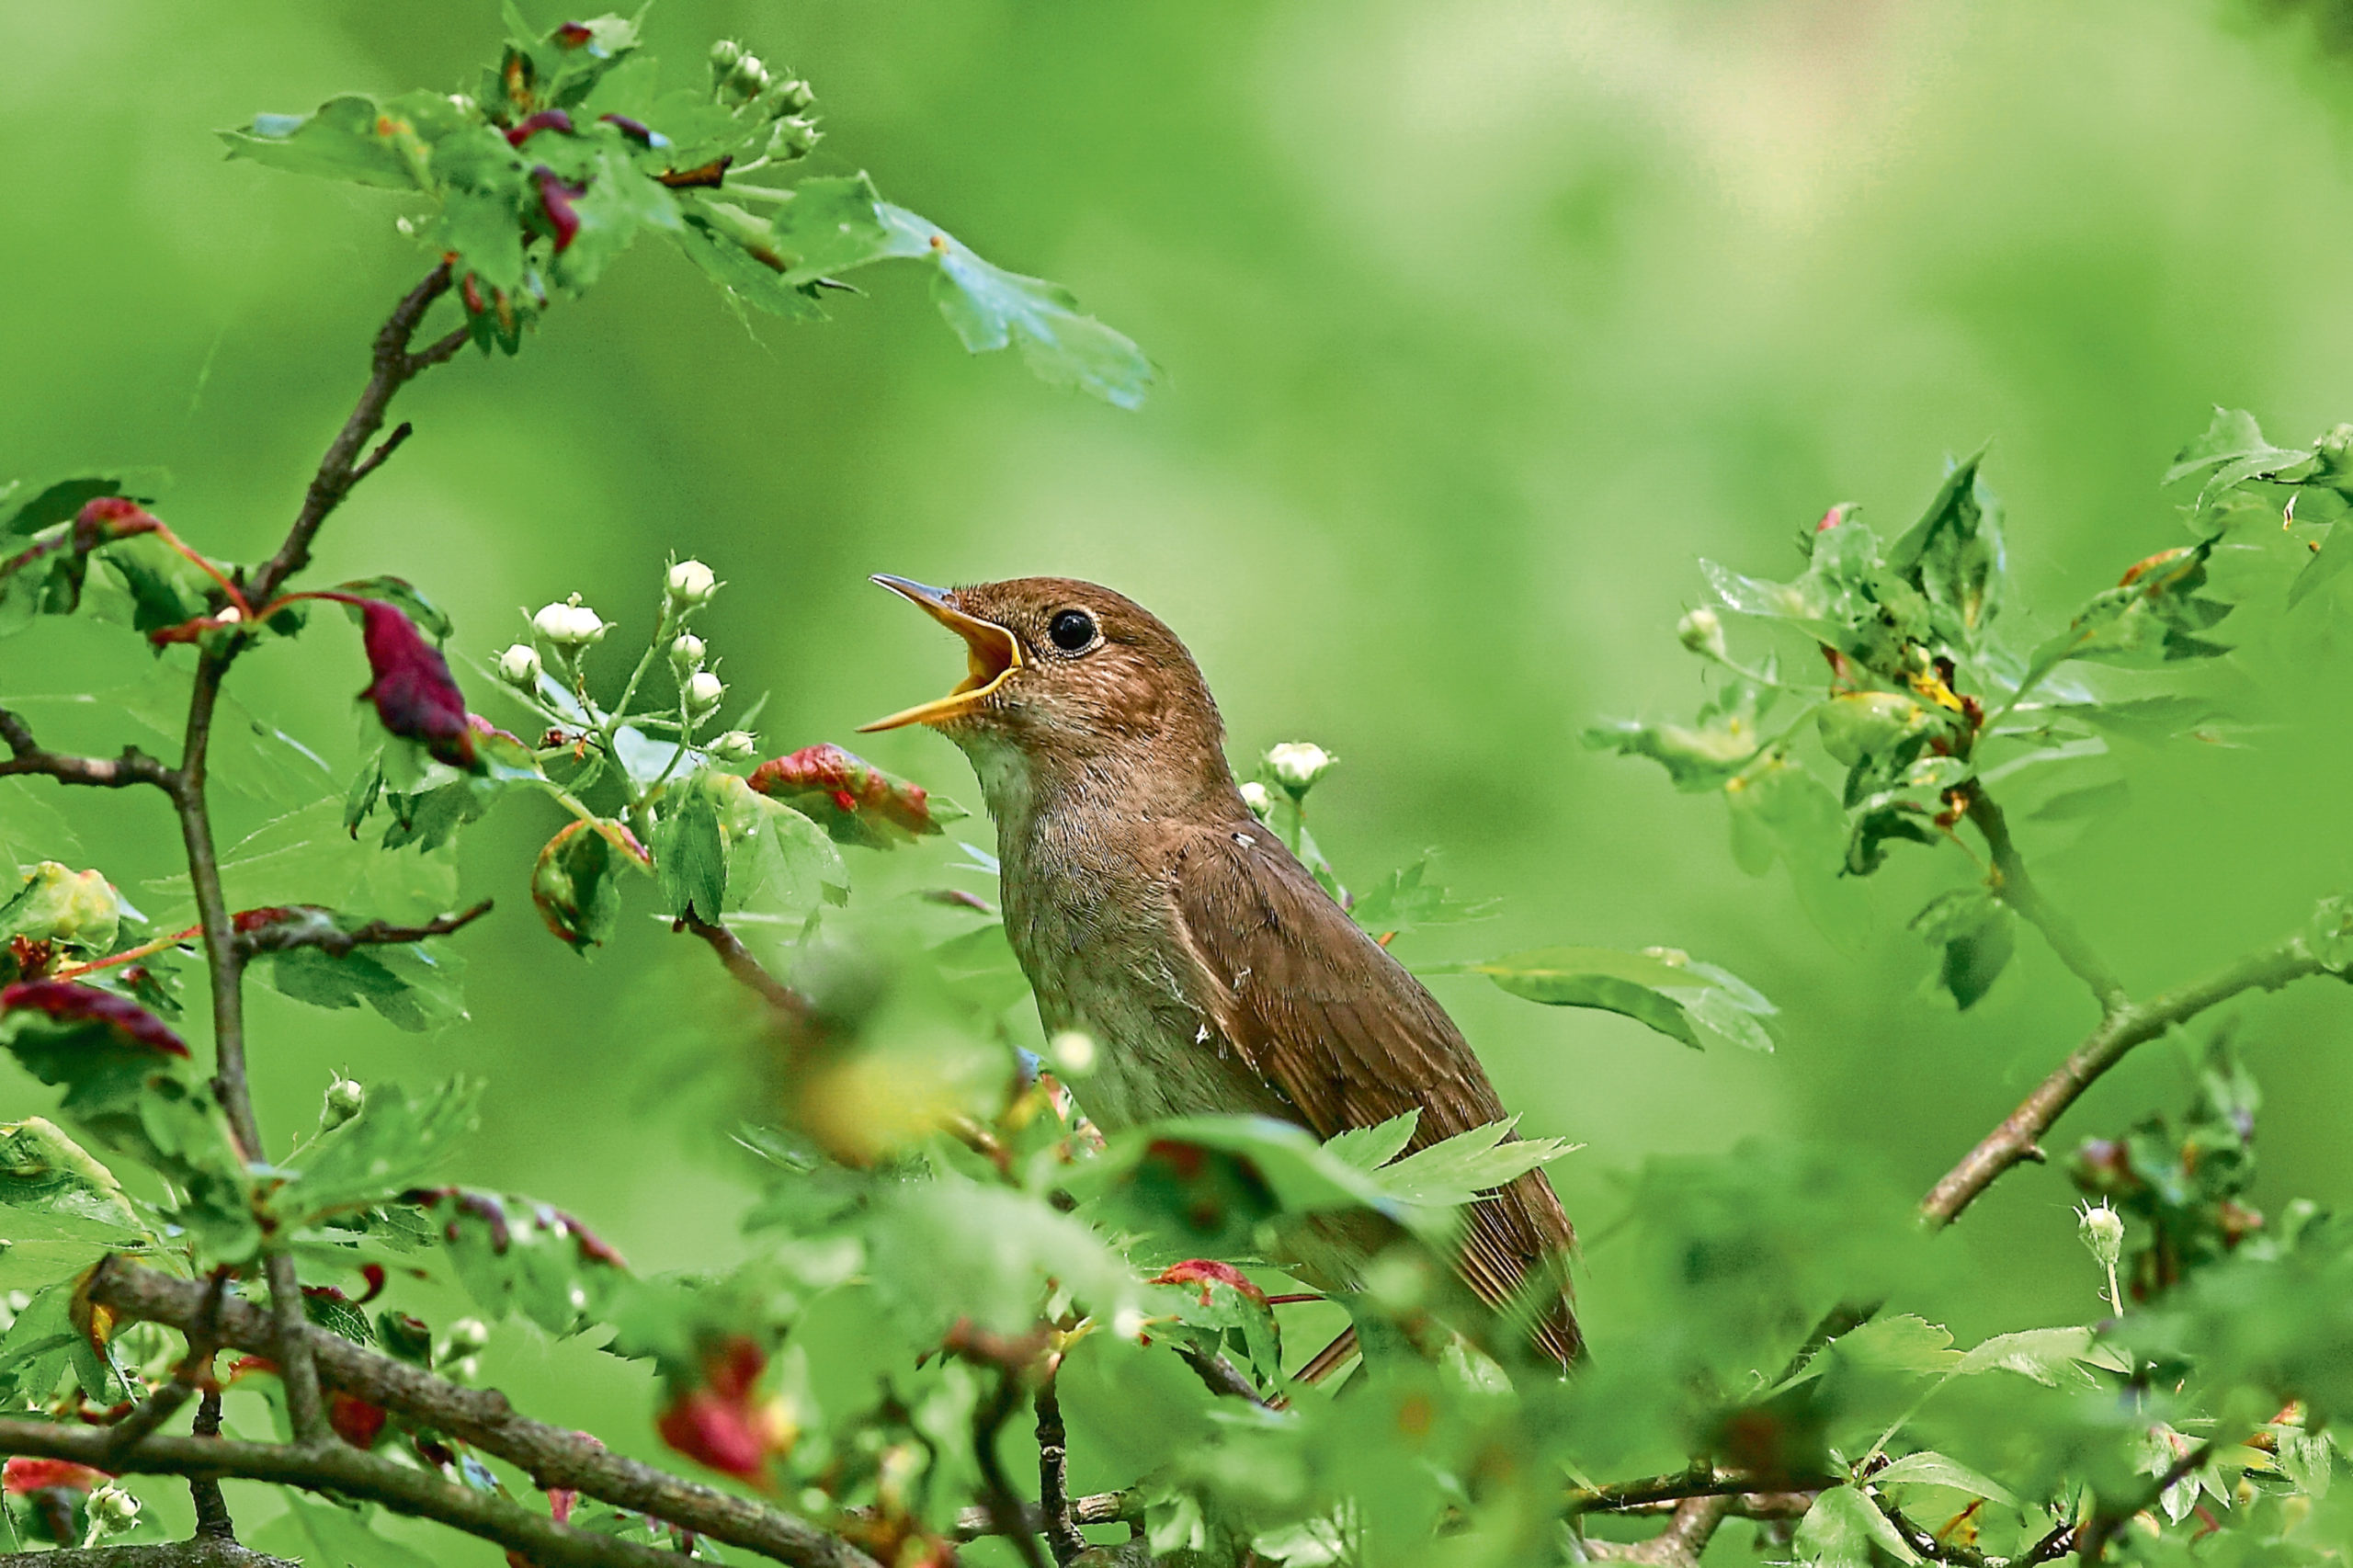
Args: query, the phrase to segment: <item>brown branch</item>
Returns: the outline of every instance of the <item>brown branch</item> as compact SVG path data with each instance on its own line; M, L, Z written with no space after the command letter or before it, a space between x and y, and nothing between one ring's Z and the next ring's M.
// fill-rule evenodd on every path
M1984 836L1993 861L1992 893L2041 932L2063 964L2091 989L2105 1014L2112 1016L2126 1008L2130 998L2122 984L2068 917L2042 895L2011 838L2004 812L1983 788L1973 783L1967 786L1966 817Z
M542 1488L566 1488L801 1568L877 1568L868 1555L803 1519L611 1453L576 1433L521 1416L497 1391L464 1388L413 1366L303 1324L298 1331L325 1384L426 1425L515 1464ZM86 1289L89 1299L123 1315L186 1330L201 1306L203 1287L111 1256L96 1269ZM267 1313L233 1297L222 1304L220 1322L222 1343L284 1361L281 1338Z
M226 1267L213 1271L194 1320L186 1331L188 1347L171 1381L151 1393L143 1403L108 1430L112 1452L122 1453L151 1433L160 1428L188 1400L211 1383L213 1361L219 1348L219 1317L231 1275Z
M977 1403L972 1414L971 1432L976 1467L981 1476L983 1506L994 1524L994 1533L1011 1540L1026 1568L1047 1568L1036 1534L1029 1528L1026 1510L1008 1483L996 1443L1018 1399L1022 1384L1020 1370L1010 1366L1001 1371L995 1390Z
M332 1492L379 1503L397 1512L428 1518L507 1547L542 1568L676 1568L676 1554L564 1524L523 1508L504 1497L445 1480L434 1473L335 1441L310 1447L152 1434L126 1454L110 1453L105 1430L28 1418L0 1418L0 1453L55 1458L126 1472L246 1479Z
M2183 1453L2133 1501L2118 1510L2097 1506L2092 1515L2074 1535L2071 1542L2081 1562L2091 1565L2103 1560L2107 1543L2137 1514L2160 1505L2165 1493L2211 1460L2221 1446L2219 1439L2211 1439Z
M1763 1495L1811 1492L1845 1483L1844 1476L1798 1477L1769 1477L1752 1471L1727 1470L1700 1465L1685 1471L1570 1491L1563 1502L1564 1512L1574 1515L1590 1512L1631 1512L1701 1497Z
M1069 1517L1074 1527L1119 1523L1140 1523L1143 1517L1144 1503L1141 1490L1133 1489L1094 1494L1069 1500ZM998 1533L993 1514L986 1507L973 1506L960 1510L953 1530L957 1540L971 1540L990 1537ZM1019 1528L1032 1533L1045 1533L1049 1526L1041 1509L1024 1508Z
M1068 1439L1054 1381L1059 1361L1049 1361L1046 1375L1034 1394L1035 1427L1040 1455L1040 1528L1059 1568L1067 1568L1074 1559L1089 1546L1075 1520L1067 1489Z
M404 384L423 370L453 356L466 340L462 329L415 354L409 345L430 307L452 284L451 266L444 261L408 292L379 330L372 346L370 376L347 421L328 447L286 540L247 586L248 597L258 605L274 598L284 584L309 562L312 544L329 516L366 474L372 472L404 437L398 432L363 463L361 452L383 423L390 402Z
M196 1535L223 1541L235 1541L233 1523L216 1477L191 1477L188 1483L194 1508ZM222 1413L222 1392L218 1386L207 1387L199 1399L198 1413L192 1424L192 1435L199 1438L216 1438L221 1434Z
M1731 1497L1713 1494L1685 1499L1676 1506L1669 1526L1656 1537L1638 1543L1585 1542L1585 1550L1597 1560L1662 1565L1665 1568L1697 1568L1705 1549L1723 1519L1731 1515Z
M2006 1170L2024 1161L2042 1159L2040 1139L2085 1090L2133 1049L2234 995L2254 989L2272 990L2324 970L2300 936L2292 936L2212 975L2110 1013L2021 1104L1937 1183L1919 1206L1922 1217L1937 1227L1949 1222Z
M98 1547L35 1552L0 1554L0 1568L301 1568L301 1564L254 1551L233 1540L199 1534L189 1539L166 1544Z
M1212 1394L1240 1399L1264 1409L1277 1408L1259 1393L1247 1378L1223 1357L1189 1345L1173 1344L1176 1353L1189 1365Z
M822 1023L804 996L766 971L736 935L722 923L705 921L690 915L677 921L673 928L690 932L711 947L731 977L763 998L796 1029L806 1031L811 1038L822 1033Z
M289 921L264 926L237 934L237 947L244 957L301 948L316 948L339 960L358 947L404 944L452 934L492 912L494 902L486 898L461 913L440 915L416 926L398 926L378 919L351 930L341 929L324 918L314 921Z
M106 788L119 788L142 784L169 789L170 769L134 747L126 747L119 758L109 759L49 752L39 745L28 724L18 714L0 708L0 739L9 746L12 758L0 764L0 776L46 776L64 784Z

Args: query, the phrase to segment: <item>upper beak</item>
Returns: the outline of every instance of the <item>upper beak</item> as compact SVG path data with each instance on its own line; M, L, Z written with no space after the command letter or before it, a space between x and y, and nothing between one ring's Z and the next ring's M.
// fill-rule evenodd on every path
M870 580L906 598L964 639L968 651L969 675L947 696L858 727L863 733L916 723L941 725L978 709L1024 662L1018 640L1011 631L1000 625L965 614L954 605L949 592L891 574L874 574Z

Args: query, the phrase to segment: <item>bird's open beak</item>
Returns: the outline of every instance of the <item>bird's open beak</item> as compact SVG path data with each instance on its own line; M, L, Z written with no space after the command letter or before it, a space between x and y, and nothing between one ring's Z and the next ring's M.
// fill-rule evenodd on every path
M967 676L947 696L904 710L859 727L861 733L882 731L916 723L941 725L978 709L1024 662L1018 640L1007 628L966 614L955 607L949 592L891 574L875 574L870 580L908 599L965 640L970 665Z

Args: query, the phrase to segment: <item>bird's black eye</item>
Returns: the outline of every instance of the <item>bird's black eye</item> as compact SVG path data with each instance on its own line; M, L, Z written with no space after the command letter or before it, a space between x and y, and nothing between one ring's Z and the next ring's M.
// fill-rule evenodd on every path
M1065 652L1075 653L1088 646L1097 637L1097 626L1092 617L1083 610L1073 608L1060 611L1053 617L1049 629L1050 638L1056 647Z

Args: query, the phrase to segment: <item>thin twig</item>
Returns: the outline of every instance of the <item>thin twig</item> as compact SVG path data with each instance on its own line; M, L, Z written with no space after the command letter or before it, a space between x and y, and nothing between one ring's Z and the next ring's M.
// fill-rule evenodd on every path
M2211 1460L2220 1446L2217 1440L2211 1439L2179 1455L2138 1498L2118 1510L2096 1506L2090 1518L2075 1532L2073 1543L2080 1562L2089 1564L2103 1561L2107 1542L2131 1519L2143 1510L2159 1506L2165 1493Z
M461 913L440 915L416 926L400 926L378 919L347 931L327 921L289 921L268 924L238 934L237 948L246 956L312 947L341 959L358 947L404 944L452 934L492 912L494 902L486 898Z
M514 1464L543 1488L566 1488L801 1568L876 1568L869 1556L808 1521L745 1498L733 1496L613 1453L572 1430L522 1417L497 1391L468 1388L305 1324L298 1332L325 1384L455 1437ZM202 1305L203 1287L114 1256L95 1269L85 1290L89 1300L126 1318L159 1323L186 1332ZM284 1365L287 1351L269 1315L233 1296L221 1306L220 1332L222 1344L258 1353Z
M676 923L676 928L689 932L708 943L733 978L762 997L794 1028L814 1034L822 1031L822 1024L805 997L765 970L734 932L721 922L705 921L690 915Z
M1041 1530L1057 1564L1064 1568L1089 1545L1074 1519L1067 1487L1068 1440L1056 1390L1058 1360L1051 1360L1033 1398L1040 1456L1040 1512Z
M1192 1368L1212 1394L1243 1400L1262 1409L1274 1409L1273 1405L1260 1394L1246 1377L1223 1357L1188 1345L1177 1344L1173 1346L1179 1357Z
M382 465L414 433L413 423L404 420L363 460L353 467L349 483L354 487Z
M1661 1565L1665 1568L1696 1568L1716 1529L1732 1512L1732 1499L1724 1494L1689 1497L1677 1504L1666 1529L1648 1540L1631 1544L1586 1542L1586 1550L1597 1560Z
M235 1540L233 1522L217 1479L210 1476L191 1476L188 1483L195 1516L196 1536L231 1543ZM192 1424L192 1435L199 1439L219 1437L223 1415L222 1392L218 1386L207 1387L199 1398L198 1413Z
M1029 1529L1021 1500L1011 1489L996 1443L1018 1400L1022 1385L1019 1369L1008 1366L1000 1372L995 1390L976 1404L971 1421L975 1463L982 1480L982 1505L995 1524L995 1533L1010 1540L1027 1568L1047 1568L1037 1536Z
M2209 977L2110 1013L2024 1101L1937 1183L1919 1206L1923 1217L1937 1227L1950 1222L1994 1181L2018 1163L2042 1158L2040 1139L2085 1090L2133 1049L2233 996L2253 989L2271 990L2324 970L2300 936L2291 936Z
M119 788L145 784L165 789L170 788L170 769L134 747L126 747L119 758L109 759L48 752L39 745L28 724L17 714L0 708L0 739L9 746L12 758L0 764L0 776L46 776L64 784L105 788Z
M2115 1015L2127 1007L2130 998L2123 985L2070 919L2040 892L2010 835L2004 812L1983 788L1973 783L1967 787L1966 816L1985 838L1993 863L1992 891L1995 896L2040 930L2065 966L2092 990L2105 1015Z
M1093 1494L1070 1500L1069 1519L1074 1527L1120 1523L1138 1523L1143 1517L1144 1503L1141 1488ZM953 1533L958 1540L972 1540L999 1534L993 1514L987 1508L975 1506L959 1511ZM1023 1509L1020 1528L1032 1533L1044 1533L1048 1527L1041 1509Z

